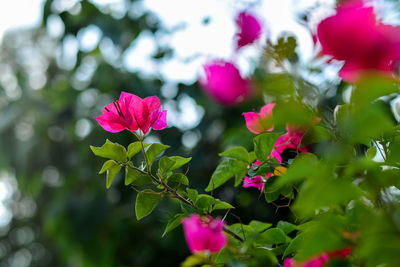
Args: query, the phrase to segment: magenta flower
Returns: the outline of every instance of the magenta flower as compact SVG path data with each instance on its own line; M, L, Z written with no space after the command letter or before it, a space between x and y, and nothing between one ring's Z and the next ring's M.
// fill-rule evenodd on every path
M384 24L378 21L374 13L373 7L367 6L360 0L352 0L345 2L338 7L336 15L328 17L318 25L317 34L319 41L322 46L322 53L331 56L335 59L345 61L344 65L340 72L340 77L349 82L357 82L364 73L373 71L377 71L387 75L391 75L395 69L400 58L400 28Z
M300 145L302 138L306 131L304 130L297 130L299 131L294 130L289 127L287 127L288 132L284 134L279 137L275 143L274 147L269 156L270 157L274 157L280 162L282 162L282 159L281 154L287 149L294 149L300 152L302 152L307 153L308 151L306 147L300 147Z
M200 78L200 83L209 95L218 102L224 105L233 105L237 104L241 102L250 96L251 92L251 85L249 81L245 79L241 76L239 71L233 63L221 60L216 60L210 63L204 65L205 77Z
M294 259L290 258L286 258L284 261L283 267L322 267L326 265L330 260L335 259L344 259L348 258L352 250L352 248L351 247L347 247L342 249L333 251L325 252L310 259L309 260L302 263L297 263Z
M268 104L262 107L259 114L254 111L241 114L245 117L246 123L247 128L252 132L256 134L259 134L265 131L271 131L274 129L273 124L273 116L272 111L275 105L275 103L271 103L273 104Z
M166 110L162 111L161 110L160 100L155 96L148 97L144 99L130 93L122 92L118 101L114 101L102 109L102 115L95 118L105 130L115 133L124 130L135 131L139 129L143 132L144 135L149 132L150 127L156 130L161 130L167 127L166 120Z
M264 178L261 176L248 177L246 176L244 177L243 186L244 187L246 188L251 187L255 187L262 192L264 191L264 185L267 177L268 178L269 178L273 176L273 173L266 173L266 178ZM261 161L257 160L252 164L254 164L258 166L261 164Z
M225 224L222 220L218 219L214 219L206 215L203 220L197 214L193 214L188 218L183 219L182 222L184 230L185 237L190 250L193 253L208 251L212 253L218 252L226 246L227 242L227 237L223 233L223 228Z
M238 33L236 34L237 38L237 49L239 49L244 46L254 43L260 37L262 32L262 28L261 24L257 18L250 14L246 11L241 11L238 15L236 19L236 23L238 28Z

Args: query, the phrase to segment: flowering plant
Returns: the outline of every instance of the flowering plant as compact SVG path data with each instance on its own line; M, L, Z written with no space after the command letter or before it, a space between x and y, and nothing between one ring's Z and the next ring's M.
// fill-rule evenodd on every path
M348 1L338 7L337 14L322 21L318 28L318 38L322 46L322 52L344 62L340 75L345 81L352 81L350 101L330 100L319 91L309 92L317 86L286 70L285 64L293 63L294 48L289 37L280 39L277 45L267 42L266 53L281 71L251 80L243 79L233 62L215 61L205 66L206 76L200 83L209 95L222 105L238 105L250 100L251 95L262 94L273 101L261 108L259 114L255 111L243 113L243 123L254 136L253 147L237 146L228 148L219 155L223 158L211 176L203 194L190 186L190 172L181 172L183 168L192 158L165 155L168 145L144 142L150 129L161 130L167 127L166 116L157 97L141 98L129 93L122 93L120 99L106 106L102 115L96 118L104 129L111 132L130 131L138 139L126 147L108 140L102 147L91 147L94 154L107 159L100 171L107 174L107 188L111 185L121 168L125 168L125 185L137 191L135 210L138 221L149 215L164 197L179 201L180 211L175 213L166 225L163 236L182 224L191 255L183 262L183 266L233 266L237 263L247 266L327 266L336 262L342 266L374 266L378 265L395 266L400 260L398 253L400 236L400 207L398 198L400 167L400 133L389 106L391 99L399 93L399 83L393 66L399 61L397 44L400 34L397 28L377 22L372 8L361 1ZM288 209L290 221L262 221L251 218L243 218L228 224L228 218L235 206L210 194L234 180L234 186L262 196L268 205ZM240 31L240 40L246 37L243 30L256 27L248 36L258 36L260 24L239 14L238 26L248 25ZM340 22L338 27L346 27L353 18L357 21L350 28L360 29L357 25L366 23L367 28L350 37L348 29L329 31L333 23ZM357 40L357 49L348 51L344 44ZM372 46L385 50L369 57ZM260 92L249 94L250 83ZM140 151L142 155L141 164L136 164ZM324 108L329 100L332 108ZM245 45L255 41L250 38ZM277 91L276 84L283 90Z

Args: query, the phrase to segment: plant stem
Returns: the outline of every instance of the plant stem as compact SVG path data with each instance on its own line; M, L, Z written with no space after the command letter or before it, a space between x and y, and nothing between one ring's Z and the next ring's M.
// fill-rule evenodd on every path
M147 172L136 167L130 164L123 163L124 165L136 170L143 174L149 175L152 179L154 181L159 185L163 186L167 192L171 193L175 198L187 205L195 209L196 210L198 210L198 207L193 203L189 200L185 198L181 195L174 189L172 188L168 185L162 180L154 176L151 172L149 167L147 158L141 138L138 138L141 144L147 168ZM230 235L241 242L244 242L245 240L237 234L232 231L225 226L224 225L223 231Z

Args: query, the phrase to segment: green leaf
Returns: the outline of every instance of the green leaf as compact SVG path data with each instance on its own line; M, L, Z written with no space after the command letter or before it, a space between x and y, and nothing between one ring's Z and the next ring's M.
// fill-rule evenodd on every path
M294 231L297 230L297 226L287 222L283 221L279 221L277 225L277 228L281 229L285 234L289 234Z
M107 189L110 188L111 185L116 175L117 175L121 168L121 166L114 162L116 164L107 169L106 180L106 184Z
M167 182L173 182L180 183L185 185L189 185L189 181L187 177L184 174L180 173L175 173L170 176L169 176L167 180L169 181Z
M252 220L249 225L250 226L256 231L260 233L271 227L272 225L271 223L267 223L255 220Z
M234 209L234 207L230 204L226 202L222 201L218 199L215 199L216 202L213 207L213 210L217 210L230 209Z
M249 163L251 163L248 151L243 147L239 146L235 147L230 148L223 152L218 155L222 157L227 157L243 161Z
M368 105L372 101L380 97L389 95L395 93L399 93L398 82L391 78L378 75L365 75L357 84L354 88L352 92L351 98L351 102L357 106Z
M333 138L332 133L327 129L321 126L316 125L312 127L306 132L301 141L301 143L300 147L321 142L321 141L330 140Z
M280 136L282 134L274 133L266 133L256 136L254 139L255 154L260 161L266 161L271 152L277 140Z
M192 159L191 157L187 158L182 157L178 156L173 156L169 157L171 160L175 161L175 163L170 170L171 171L177 169L186 164Z
M372 146L374 147L369 148L366 153L367 158L372 159L376 156L377 150L376 146Z
M295 202L293 205L293 209L299 217L306 217L314 215L318 209L339 205L347 205L349 201L358 199L362 194L361 190L355 185L345 178L342 177L338 178L334 178L334 174L328 169L323 168L319 170L318 174L308 179L302 184Z
M140 142L138 141L131 143L128 147L128 151L127 153L129 158L131 158L135 155L142 150L142 146ZM143 143L143 146L144 148L150 145L149 143Z
M181 224L181 221L184 216L183 212L178 214L176 214L173 218L169 220L162 236L163 237L169 232L177 227Z
M247 173L247 168L239 172L235 175L235 181L234 186L236 187L242 184L244 176L245 177Z
M267 188L272 191L282 187L283 185L292 184L299 182L312 175L317 172L318 172L320 163L317 158L314 154L307 153L305 154L300 154L293 162L285 174L281 176L277 179L273 180L274 182ZM269 178L267 181L268 182Z
M188 188L186 188L188 198L194 203L196 203L198 195L198 194L197 190L192 189Z
M127 158L127 153L125 147L117 143L112 142L107 139L105 144L101 147L90 146L91 149L96 156L99 156L105 158L112 159L116 160L120 162L126 162Z
M149 166L151 167L152 164L159 154L168 148L169 148L169 146L157 143L153 143L147 150L146 153Z
M290 243L286 249L283 255L283 257L285 257L294 252L298 251L301 246L302 240L302 235L297 235Z
M130 169L127 165L125 168L125 185L129 185L134 182L136 178L137 178L139 174L141 174L138 170L131 168Z
M205 190L207 192L208 192L216 188L217 188L226 182L235 175L240 172L247 171L247 163L241 161L230 159L221 163L220 163L212 175L209 184Z
M148 215L153 211L155 207L161 199L162 197L155 192L149 189L145 189L145 190L138 193L136 199L135 208L137 220L139 220Z
M99 170L99 174L101 174L105 172L116 165L118 165L118 163L117 163L113 160L109 160L105 162L102 167L100 171Z
M286 243L290 242L291 239L288 237L286 235L283 231L282 229L277 228L273 228L267 230L261 234L263 239L265 240L266 244L279 244Z
M159 162L159 173L164 174L166 174L172 168L175 163L175 161L166 156L162 156Z
M151 184L152 182L152 180L150 176L145 174L139 174L131 183L132 186L142 186L147 184Z
M206 210L208 210L216 201L212 196L204 194L199 194L196 201L196 206L201 209Z

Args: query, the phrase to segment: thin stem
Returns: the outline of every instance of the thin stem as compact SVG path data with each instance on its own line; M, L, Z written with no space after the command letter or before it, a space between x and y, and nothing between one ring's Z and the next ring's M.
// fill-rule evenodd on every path
M156 178L150 171L150 169L148 163L146 154L144 150L143 141L139 138L138 138L142 146L142 152L143 152L147 167L147 172L136 167L130 164L124 163L122 163L122 164L138 171L143 174L149 175L152 179L154 181L159 185L163 186L167 192L171 193L175 198L187 205L197 210L198 210L198 207L193 203L189 200L185 198L181 195L174 189L172 188L168 185L161 179ZM237 234L232 231L225 226L224 225L223 231L230 235L241 242L244 242L245 240Z

